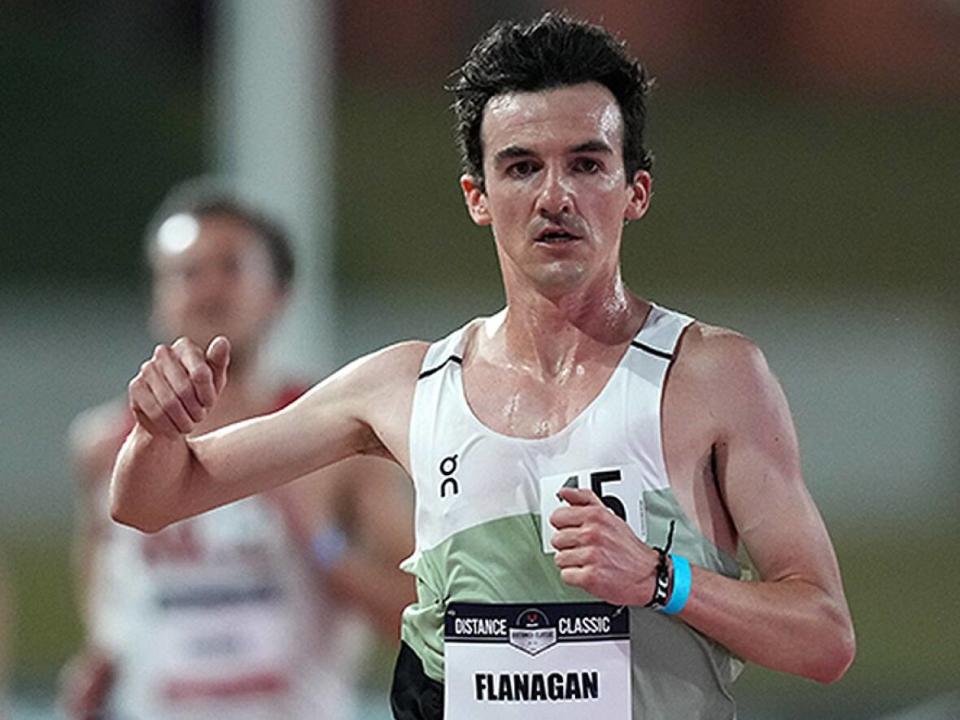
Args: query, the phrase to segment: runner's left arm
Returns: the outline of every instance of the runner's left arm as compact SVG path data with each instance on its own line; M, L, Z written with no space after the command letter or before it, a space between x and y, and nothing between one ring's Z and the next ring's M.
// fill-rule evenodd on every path
M835 553L821 517L803 481L796 436L785 396L758 349L746 339L732 333L693 343L695 373L687 378L702 385L700 412L713 419L712 444L719 490L738 534L760 575L759 581L745 583L693 565L689 598L678 617L748 661L826 683L841 678L853 660L856 642ZM552 540L559 551L556 560L565 581L615 604L644 605L652 598L658 554L639 539L589 491L566 488L559 493L571 506L556 511L550 519L560 530Z

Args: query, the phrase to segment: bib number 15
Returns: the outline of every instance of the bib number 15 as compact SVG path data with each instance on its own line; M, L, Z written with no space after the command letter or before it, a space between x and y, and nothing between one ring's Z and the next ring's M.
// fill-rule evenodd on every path
M647 540L646 514L642 490L643 484L639 468L627 467L584 471L540 478L541 531L544 552L549 553L556 552L550 543L556 529L548 522L552 512L564 504L557 496L557 492L563 487L569 487L592 490L609 510L626 522L641 540Z

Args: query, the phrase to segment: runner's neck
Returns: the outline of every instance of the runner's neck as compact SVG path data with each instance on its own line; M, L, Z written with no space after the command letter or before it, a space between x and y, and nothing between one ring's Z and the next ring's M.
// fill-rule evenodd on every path
M511 303L504 311L485 322L475 335L475 354L490 362L519 367L545 379L569 374L571 368L595 361L605 361L610 357L619 357L623 348L637 333L650 309L650 303L635 296L620 284L619 288L602 296L582 297L566 297L556 302L537 295L530 303Z

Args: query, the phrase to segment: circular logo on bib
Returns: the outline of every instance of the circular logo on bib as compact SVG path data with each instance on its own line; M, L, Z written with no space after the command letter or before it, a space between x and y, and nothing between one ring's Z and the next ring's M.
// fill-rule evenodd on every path
M513 646L530 655L535 655L557 643L557 634L556 627L552 626L548 618L544 612L536 608L528 608L521 612L517 617L513 627L509 631L509 643Z

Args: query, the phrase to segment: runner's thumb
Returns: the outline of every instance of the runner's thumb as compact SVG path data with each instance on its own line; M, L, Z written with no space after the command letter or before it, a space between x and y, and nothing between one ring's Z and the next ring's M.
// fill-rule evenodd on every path
M211 341L206 350L205 355L205 359L213 372L215 388L219 394L226 382L226 372L229 364L231 347L228 339L224 336L218 335Z

